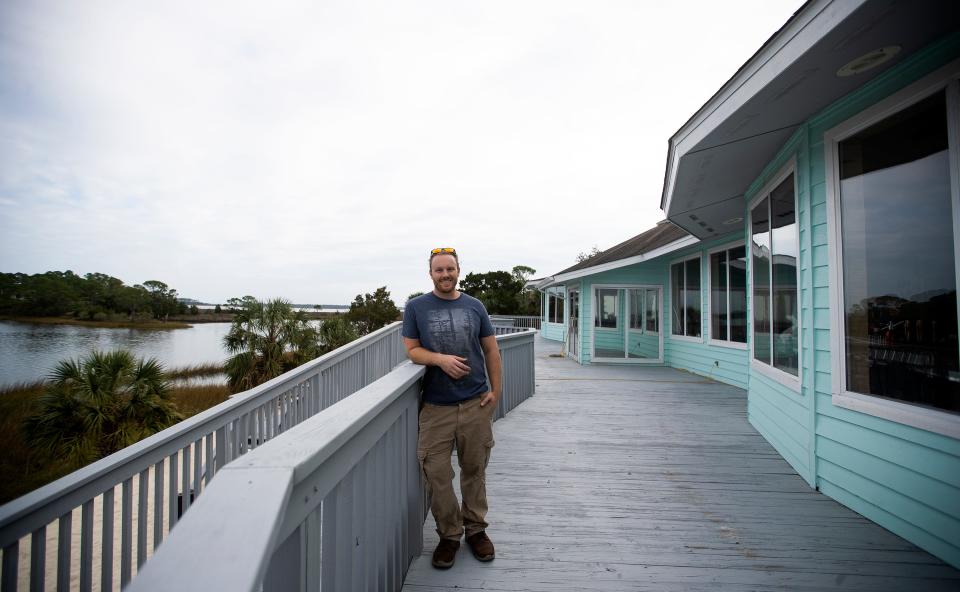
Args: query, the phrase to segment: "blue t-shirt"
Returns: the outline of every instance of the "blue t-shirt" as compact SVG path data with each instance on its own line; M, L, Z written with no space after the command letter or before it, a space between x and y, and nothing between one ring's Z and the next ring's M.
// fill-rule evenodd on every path
M494 329L484 306L480 301L464 293L454 300L444 300L431 292L408 301L404 310L402 335L419 341L427 350L437 353L458 355L466 359L471 372L462 378L455 380L450 377L439 367L427 366L423 384L423 401L439 405L450 405L479 396L488 390L485 364L480 338L495 334Z

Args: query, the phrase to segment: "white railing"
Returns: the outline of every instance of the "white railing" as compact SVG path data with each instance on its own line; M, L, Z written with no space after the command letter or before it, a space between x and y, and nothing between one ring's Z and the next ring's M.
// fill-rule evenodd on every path
M491 318L496 326L498 320L510 321L511 322L510 326L517 328L527 328L539 330L541 329L541 322L542 320L540 316L510 315L494 315Z
M400 590L411 561L422 552L422 526L426 513L416 449L421 366L406 363L383 378L314 417L225 468L190 513L131 584L130 592L169 590L207 592L214 590L278 591L283 590ZM503 394L496 413L498 419L534 393L534 332L497 337L503 357Z
M0 547L2 551L1 591L57 589L112 590L125 586L159 546L184 513L212 483L211 479L229 463L389 373L406 358L398 322L383 328L169 428L0 507Z

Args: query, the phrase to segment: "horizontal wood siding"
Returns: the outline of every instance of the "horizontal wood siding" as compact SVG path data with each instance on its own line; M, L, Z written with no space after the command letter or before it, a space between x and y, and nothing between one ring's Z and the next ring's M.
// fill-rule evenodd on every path
M746 199L791 157L797 157L798 221L800 228L800 276L802 395L797 394L755 372L750 374L749 420L801 475L810 475L822 492L955 566L960 568L960 441L832 405L829 281L830 269L827 218L824 133L915 80L960 56L960 35L953 34L909 58L854 93L848 95L806 122L748 191Z
M634 330L631 330L628 339L628 346L630 355L651 359L657 359L659 356L659 335L655 334L649 334Z
M697 338L675 338L672 334L672 314L666 314L664 318L665 344L665 363L670 366L687 371L745 389L748 385L747 352L742 349L717 345L709 343L710 320L707 307L710 291L708 280L709 251L713 249L744 238L740 232L715 240L699 244L695 247L666 256L664 287L664 308L669 312L672 306L672 296L669 272L669 262L699 254L701 258L701 336Z
M542 324L541 333L544 338L557 341L565 341L566 324L543 322Z

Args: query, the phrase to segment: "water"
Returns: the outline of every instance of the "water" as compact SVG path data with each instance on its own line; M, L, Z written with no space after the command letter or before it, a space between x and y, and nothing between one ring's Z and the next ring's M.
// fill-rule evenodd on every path
M197 324L188 329L158 330L100 328L64 325L48 325L0 321L0 387L21 382L32 382L46 377L60 360L82 356L94 349L105 350L124 348L139 357L155 357L169 368L208 363L222 363L228 356L222 345L222 340L230 328L230 323L211 323Z

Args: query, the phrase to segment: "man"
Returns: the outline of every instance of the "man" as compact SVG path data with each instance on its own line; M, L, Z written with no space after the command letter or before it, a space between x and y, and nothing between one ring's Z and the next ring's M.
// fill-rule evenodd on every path
M433 554L432 565L445 570L453 565L463 534L475 557L481 561L492 561L495 555L494 546L485 532L487 505L485 486L485 471L494 442L491 423L501 392L501 359L493 327L482 302L456 289L460 271L457 253L453 248L438 248L431 252L429 273L434 285L433 291L410 300L405 307L403 325L404 342L410 359L415 363L427 366L422 389L422 406L419 418L418 456L431 498L431 507L440 541ZM460 469L462 509L454 493L451 454L455 445Z

